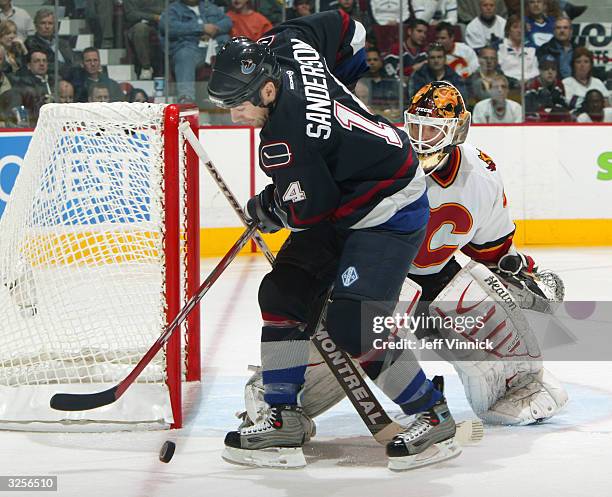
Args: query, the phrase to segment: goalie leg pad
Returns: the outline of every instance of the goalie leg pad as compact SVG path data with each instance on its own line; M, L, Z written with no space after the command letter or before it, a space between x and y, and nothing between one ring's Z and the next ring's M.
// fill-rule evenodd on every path
M528 425L548 419L553 416L563 408L568 401L568 396L564 388L555 376L544 368L537 373L526 375L519 384L514 382L505 395L494 403L490 409L480 414L482 419L491 424L516 425Z
M506 380L514 378L518 380L525 375L539 372L542 368L540 349L534 334L516 302L504 286L491 271L481 264L471 261L458 273L429 306L430 315L444 317L446 323L454 323L451 327L440 327L438 331L442 337L450 340L458 338L467 342L485 342L489 347L485 349L460 349L456 347L446 350L444 355L454 366L462 380L467 397L475 413L480 416L507 392ZM458 322L467 324L458 326Z

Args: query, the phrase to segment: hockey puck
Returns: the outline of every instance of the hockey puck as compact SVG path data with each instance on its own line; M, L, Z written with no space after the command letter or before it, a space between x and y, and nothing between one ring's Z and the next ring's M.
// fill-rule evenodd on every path
M169 463L173 456L175 451L176 445L174 442L167 440L169 441L165 441L160 450L159 455L159 460L165 463Z

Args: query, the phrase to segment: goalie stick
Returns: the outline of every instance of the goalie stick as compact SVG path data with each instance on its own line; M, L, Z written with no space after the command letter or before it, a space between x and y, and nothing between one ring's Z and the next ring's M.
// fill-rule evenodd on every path
M246 230L202 283L194 296L184 306L169 325L165 327L161 335L140 360L131 372L115 386L101 392L77 394L58 393L52 396L49 404L53 409L63 411L80 411L93 409L110 404L118 400L135 380L185 320L194 307L198 304L211 287L251 238L256 230L256 225L248 225Z
M325 304L319 315L319 320L313 336L313 343L372 435L378 443L385 444L391 440L395 435L403 430L402 426L391 419L370 388L356 367L350 356L337 347L325 329L323 319ZM227 185L202 145L187 123L183 123L178 127L180 131L196 153L231 206L244 224L248 226L248 221L242 208ZM460 444L479 442L484 436L483 423L479 420L473 419L457 423L456 439ZM272 266L275 260L274 256L262 237L257 232L253 239Z

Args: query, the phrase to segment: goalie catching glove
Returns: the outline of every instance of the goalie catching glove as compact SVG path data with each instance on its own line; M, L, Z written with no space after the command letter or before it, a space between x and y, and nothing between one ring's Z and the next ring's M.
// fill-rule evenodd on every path
M512 250L501 257L496 264L487 265L489 269L501 279L521 308L546 313L552 313L551 302L562 302L564 298L564 283L558 275L550 271L539 271L534 259L528 256Z
M277 204L275 196L275 188L273 184L269 184L257 195L253 196L246 204L245 212L250 221L256 222L259 230L263 233L275 233L285 226L283 220L286 216Z

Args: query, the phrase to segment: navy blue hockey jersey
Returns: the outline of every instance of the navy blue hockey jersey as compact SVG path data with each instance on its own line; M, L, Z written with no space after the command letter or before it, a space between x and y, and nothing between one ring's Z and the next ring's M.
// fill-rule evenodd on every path
M426 225L428 208L424 177L406 134L381 116L374 115L345 87L363 72L364 27L341 11L332 11L289 21L271 30L258 42L267 44L277 56L282 68L282 83L267 122L261 131L259 154L260 167L274 181L276 204L285 212L289 229L304 229L324 220L329 220L341 226L355 229L376 226L390 222L393 229L411 231Z

